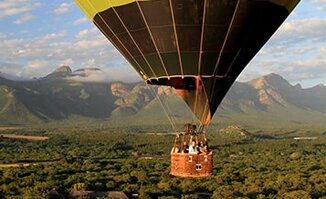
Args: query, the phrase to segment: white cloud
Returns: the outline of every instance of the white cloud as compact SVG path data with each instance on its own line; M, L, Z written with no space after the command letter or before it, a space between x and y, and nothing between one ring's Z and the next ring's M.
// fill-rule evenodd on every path
M70 35L69 28L65 31L44 34L36 37L33 33L33 29L28 29L29 33L20 38L12 35L9 33L0 33L0 58L4 58L7 63L18 63L21 67L5 68L0 66L0 70L5 70L29 76L44 76L49 72L53 71L58 65L68 65L75 68L94 67L100 67L104 72L87 79L94 81L111 80L140 79L134 70L100 32L96 27L82 30L75 35ZM282 75L286 78L294 81L306 78L312 79L315 77L326 76L325 59L326 50L325 46L326 36L326 19L310 12L306 19L299 15L287 21L263 50L259 53L254 62L250 64L245 72L240 78L247 80L267 73L274 72ZM3 7L20 9L25 6L16 6L19 5L27 5L37 0L2 0L0 3L0 11L6 10ZM56 11L52 12L60 15L68 12L72 9L72 5L69 1L64 1L68 3L57 3ZM32 8L26 8L22 11L17 10L18 16L18 20L29 13L35 14L35 12L30 12ZM85 17L74 20L66 21L75 25L81 25L89 20ZM310 0L314 5L325 0ZM10 15L0 12L0 18L4 16ZM40 24L46 32L46 25ZM29 35L31 38L26 39Z
M26 12L30 10L28 7L24 7L20 8L11 8L6 10L4 9L1 11L0 18L1 19L8 16L11 16Z
M254 78L271 73L275 73L280 74L293 83L297 83L299 82L308 87L321 83L326 83L326 46L326 19L322 17L313 17L315 18L302 19L298 19L287 22L283 26L267 45L262 50L244 71L238 79L241 81L247 81Z
M80 33L79 31L75 37L78 39L86 38L89 37L98 36L99 31L95 28L91 28L93 29L86 29L80 31Z
M315 18L304 19L292 21L283 24L273 39L273 40L275 44L284 43L288 43L295 44L299 42L304 42L308 40L321 41L325 41L326 39L326 18L319 17L315 17Z
M275 73L280 74L284 77L291 82L301 82L307 80L311 82L316 79L321 79L326 77L326 58L325 54L326 52L326 48L323 46L315 49L313 55L309 56L300 57L300 54L291 56L292 52L287 52L288 56L290 56L288 59L281 57L277 58L263 57L263 56L258 59L254 60L244 71L239 78L240 81L247 81L254 78L271 73ZM316 82L317 84L322 82Z
M66 36L66 31L60 31L62 32L48 34L42 37L41 39L44 40L49 40L54 39L61 38L65 36Z
M34 16L28 13L24 15L18 19L14 21L14 24L19 25L24 23L34 18Z
M0 60L0 72L2 72L7 71L5 72L15 74L19 69L21 72L22 65L15 63L4 62Z
M3 50L5 50L7 47L7 50L11 48L14 48L19 46L23 44L22 43L25 41L22 39L7 39L9 40L4 40L1 42Z
M0 40L0 57L5 58L5 61L9 63L18 63L26 67L22 67L18 70L9 69L3 68L4 72L17 74L19 72L21 76L36 77L44 76L55 69L58 65L69 65L73 67L83 68L92 66L93 67L107 68L114 67L120 67L122 65L128 66L127 62L120 55L109 43L105 37L100 34L94 29L90 29L83 34L81 32L81 37L65 41L61 39L56 41L55 38L63 37L67 32L63 32L53 33L29 39L5 39Z
M140 77L136 74L132 68L128 66L124 66L126 67L115 67L104 69L102 69L98 71L93 71L89 74L86 76L78 76L70 77L68 78L75 81L86 82L105 82L120 81L122 80L126 82L133 82L140 81Z
M0 39L5 39L7 36L5 33L0 32Z
M277 69L280 70L281 74L285 76L288 80L298 82L305 80L312 80L318 78L325 78L326 76L326 60L320 60L311 59L307 60L290 62L285 62L284 64L283 71L282 68Z
M81 17L83 18L80 18L74 21L73 23L74 25L78 25L83 24L88 22L90 20L86 17Z
M31 79L34 77L39 77L43 75L44 71L34 68L30 68L25 65L16 63L14 62L2 62L0 59L0 73L5 74L6 77L13 80L26 80ZM30 62L30 64L35 66L37 65L37 61L33 61L35 62Z
M87 60L86 65L88 67L95 67L95 64L96 62L94 58Z
M29 69L35 69L35 70L44 68L45 67L48 65L48 61L39 59L37 60L35 60L28 62L27 67Z
M1 77L12 80L16 81L29 80L30 78L21 77L21 72L18 71L21 71L22 66L18 64L13 63L1 62L0 60L0 77ZM4 72L5 71L7 72Z
M319 10L324 11L326 10L326 0L309 0L314 4L316 5Z
M317 55L318 58L326 59L325 56L326 58L325 54L326 56L326 46L321 47L319 50L318 48Z
M20 33L22 34L26 34L30 33L30 31L25 29L26 30L21 30Z
M78 50L87 49L96 49L98 52L99 48L100 47L104 47L108 46L108 44L105 38L101 37L103 38L88 39L82 40L77 41L73 46L74 49L80 49Z
M71 4L65 3L63 3L59 5L60 6L56 8L53 12L58 15L60 15L68 13L70 8Z
M74 64L75 62L72 58L68 58L64 60L58 65L65 66L70 66Z
M6 18L4 17L14 16L20 14L25 14L41 5L40 4L37 0L2 0L0 3L0 20Z

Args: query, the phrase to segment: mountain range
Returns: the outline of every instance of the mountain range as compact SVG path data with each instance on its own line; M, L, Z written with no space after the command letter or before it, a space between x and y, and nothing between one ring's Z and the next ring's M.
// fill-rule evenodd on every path
M187 106L171 87L164 87L149 86L142 82L131 83L117 82L97 82L87 81L87 76L101 74L101 70L97 68L88 68L72 71L69 66L63 66L44 77L31 80L18 81L8 78L4 75L0 75L0 125L25 125L49 123L61 121L70 122L89 120L94 121L103 121L116 124L160 124L169 122L168 118L175 122L180 123L193 120L193 116ZM247 82L235 82L220 106L212 122L214 124L231 124L236 123L244 126L272 128L277 127L287 127L300 128L309 126L324 128L326 121L326 85L317 85L311 88L302 88L299 84L292 85L280 75L272 73Z

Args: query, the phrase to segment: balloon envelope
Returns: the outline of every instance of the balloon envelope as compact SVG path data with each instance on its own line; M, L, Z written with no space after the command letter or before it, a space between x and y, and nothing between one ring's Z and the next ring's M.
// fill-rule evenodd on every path
M131 64L143 79L149 84L173 86L203 124L208 124L220 103L235 80L244 68L274 33L287 17L300 0L136 0L74 0L101 31Z

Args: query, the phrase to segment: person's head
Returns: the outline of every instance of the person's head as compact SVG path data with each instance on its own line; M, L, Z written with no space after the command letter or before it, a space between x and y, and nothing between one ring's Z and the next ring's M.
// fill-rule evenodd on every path
M205 145L201 148L205 151L207 151L208 150L207 145Z
M196 142L194 141L192 141L192 146L196 146Z

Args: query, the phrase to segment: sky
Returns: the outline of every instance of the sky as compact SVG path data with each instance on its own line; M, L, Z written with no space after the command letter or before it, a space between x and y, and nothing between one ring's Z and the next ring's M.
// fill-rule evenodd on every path
M53 71L59 66L68 65L74 70L87 67L96 67L102 69L104 75L93 77L93 81L121 80L136 81L141 80L132 67L95 27L91 21L84 15L76 4L72 1L57 0L53 1L31 0L0 0L0 72L24 78L41 77L46 75ZM326 0L302 0L287 20L255 57L247 66L238 79L240 81L247 81L257 77L271 73L278 73L293 84L299 83L304 87L310 87L320 84L326 85Z

